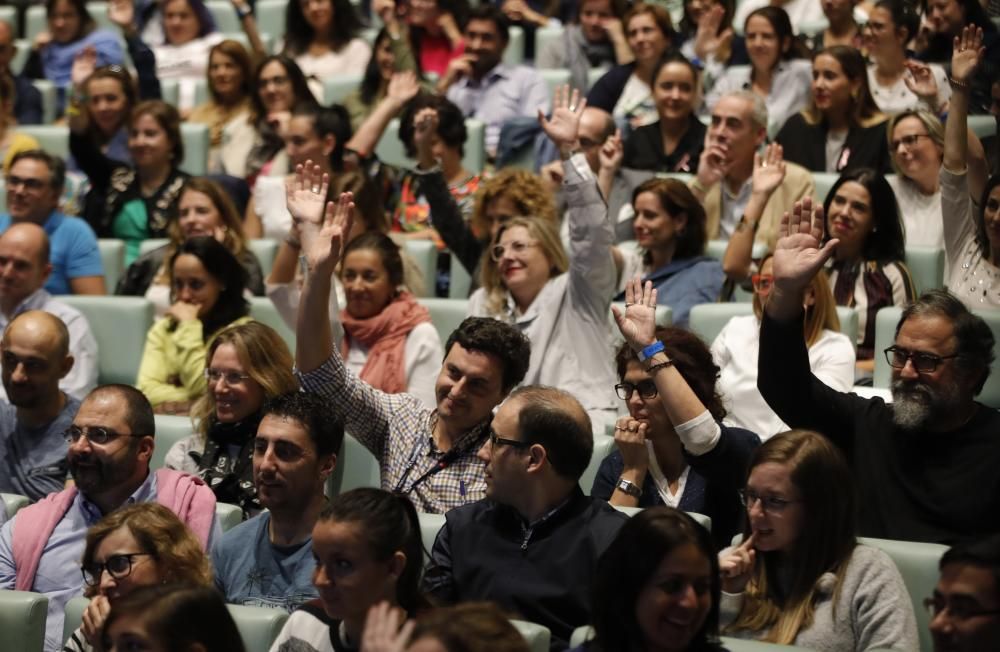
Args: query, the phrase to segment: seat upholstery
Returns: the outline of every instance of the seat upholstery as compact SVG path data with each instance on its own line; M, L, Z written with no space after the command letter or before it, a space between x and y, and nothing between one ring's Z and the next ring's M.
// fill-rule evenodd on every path
M0 630L3 640L1 647L6 650L15 650L19 652L41 652L44 645L48 598L41 594L22 591L0 590Z
M100 384L116 383L135 384L145 345L146 335L153 323L154 311L152 303L141 297L106 296L62 295L59 300L81 311L88 320L99 349L98 379Z

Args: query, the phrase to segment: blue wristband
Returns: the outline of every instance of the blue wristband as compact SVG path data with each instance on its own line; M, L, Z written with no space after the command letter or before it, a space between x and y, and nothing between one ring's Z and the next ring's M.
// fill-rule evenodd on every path
M662 341L658 340L652 343L641 350L637 355L639 361L644 362L656 354L660 352L664 351L664 345Z

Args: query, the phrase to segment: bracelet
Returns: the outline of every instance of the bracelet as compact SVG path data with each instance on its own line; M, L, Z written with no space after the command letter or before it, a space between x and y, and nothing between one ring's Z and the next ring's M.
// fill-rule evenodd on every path
M969 87L967 82L960 81L955 79L949 75L948 79L950 86L954 89L968 90Z
M640 362L645 362L657 353L664 351L664 345L662 341L657 340L642 349L642 350L637 353L637 357Z
M247 5L243 4L238 5L234 4L234 8L236 12L238 17L241 21L252 15L253 11L251 7Z
M673 366L674 362L669 359L664 362L659 363L652 365L646 369L647 375L653 376L657 372L665 368Z

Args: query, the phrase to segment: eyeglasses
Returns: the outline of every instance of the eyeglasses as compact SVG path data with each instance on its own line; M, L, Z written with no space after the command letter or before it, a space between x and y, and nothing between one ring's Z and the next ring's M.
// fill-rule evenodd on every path
M493 246L490 251L492 260L499 263L509 248L512 254L520 254L529 248L539 245L535 242L528 242L514 241L506 245L498 244Z
M770 513L782 513L790 504L802 501L781 498L773 496L761 496L754 491L749 489L745 489L740 492L742 499L748 512L759 499L763 511Z
M489 435L489 441L491 446L491 450L495 449L499 445L507 445L519 449L523 449L531 445L531 443L523 441L504 438L497 435L496 432L491 429Z
M908 360L912 361L914 369L919 373L930 373L934 372L942 361L958 357L958 354L942 356L910 350L897 346L888 347L884 352L885 356L890 366L896 369L901 369L905 367Z
M929 134L912 134L904 136L899 139L895 139L890 142L890 148L893 152L897 151L900 146L904 145L908 148L915 147L918 143L920 138L931 138Z
M71 444L75 444L84 436L91 444L104 445L119 437L142 437L147 435L137 434L125 434L117 433L111 429L103 427L90 427L86 429L76 426L70 426L63 434L64 439Z
M615 390L619 398L626 401L630 399L634 391L638 391L640 398L647 399L655 398L658 394L654 380L643 380L638 383L634 383L623 382L615 385Z
M759 294L766 294L773 288L774 276L770 274L753 274L751 277L751 281L754 288Z
M246 380L250 379L250 375L233 372L227 372L210 368L206 368L204 373L205 377L210 384L216 384L220 379L224 379L225 383L229 386L236 386L240 385Z
M129 553L110 556L103 564L95 562L81 569L84 581L88 586L97 586L100 582L102 575L106 569L113 579L120 580L129 576L132 571L133 565L133 558L143 556L155 556L151 553Z
M933 619L939 614L947 610L951 617L956 620L967 620L978 617L987 616L1000 615L1000 609L984 609L980 608L974 603L967 600L949 601L943 596L935 596L924 599L923 604L929 615Z

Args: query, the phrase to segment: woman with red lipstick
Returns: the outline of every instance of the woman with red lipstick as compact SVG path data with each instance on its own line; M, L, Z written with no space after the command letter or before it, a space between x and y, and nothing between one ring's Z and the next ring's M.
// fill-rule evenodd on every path
M812 431L794 430L774 436L758 448L751 461L743 495L748 516L743 543L719 553L722 590L720 620L726 635L786 645L832 650L890 649L904 651L920 648L912 605L898 570L885 552L857 542L855 481L840 451L828 439Z
M261 511L252 479L253 443L264 402L278 396L299 390L292 372L293 362L287 345L273 329L258 322L248 322L224 329L210 343L205 358L204 376L207 380L206 392L193 404L190 414L197 432L173 444L165 458L165 466L203 477L215 492L217 500L242 506L246 517Z
M825 49L814 57L812 71L812 101L807 108L789 118L774 140L784 147L784 158L815 172L844 172L863 167L871 168L882 174L888 174L892 168L886 135L886 117L880 112L869 90L867 70L863 57L855 48L837 45Z

